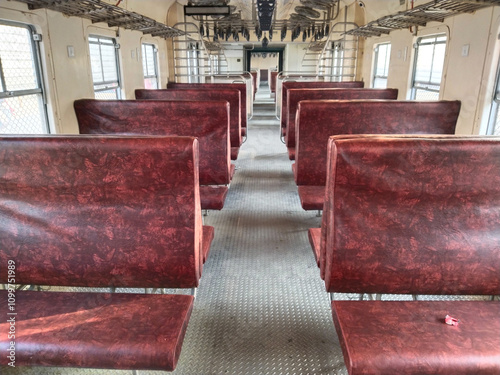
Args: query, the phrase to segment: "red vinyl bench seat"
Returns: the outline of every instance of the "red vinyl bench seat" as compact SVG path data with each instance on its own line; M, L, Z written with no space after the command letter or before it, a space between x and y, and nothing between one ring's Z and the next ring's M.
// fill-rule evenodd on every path
M323 208L325 190L325 186L319 185L320 186L312 185L298 185L298 192L301 205L304 210L322 210Z
M314 88L304 88L302 89L288 89L287 94L286 128L285 137L285 142L289 155L289 160L295 160L295 156L296 136L295 132L296 122L296 115L299 103L304 100L345 100L368 99L396 100L398 96L398 89L375 89L353 88L324 88L320 89Z
M222 210L224 206L224 203L228 193L228 187L224 185L200 185L200 193L201 205L202 209L213 210Z
M342 336L341 344L350 375L365 374L385 374L389 375L420 374L437 375L441 374L458 375L483 374L498 374L500 370L499 350L500 346L500 301L333 301L332 305L333 317L337 332L341 332ZM447 314L460 317L460 325L455 327L444 324L444 318Z
M275 94L276 92L276 82L279 71L271 71L269 80L270 92Z
M193 137L69 136L5 136L0 138L0 158L2 162L0 215L4 219L0 231L0 262L6 265L0 276L0 283L65 287L119 288L194 288L198 286L204 260L208 254L214 234L214 228L202 224L198 176L198 141ZM137 293L43 292L15 290L15 340L8 337L11 324L6 319L0 322L0 351L9 354L14 340L16 366L54 366L120 369L173 370L180 355L182 343L195 298L190 295L141 294ZM0 308L8 312L9 291L0 292ZM6 366L13 360L2 354L0 364ZM15 262L14 276L7 275L7 266Z
M15 366L51 366L120 369L144 369L170 371L175 369L180 353L185 333L192 310L194 298L189 295L163 295L115 293L46 292L23 291L16 293L16 305L20 307L16 316L16 330L19 334L16 340ZM7 312L7 291L0 292L0 306ZM8 353L9 344L2 340L1 347L4 354ZM6 366L9 361L7 355L2 355L1 363ZM0 331L7 336L6 324L2 321Z
M361 81L343 82L337 82L315 81L295 81L291 80L289 81L283 81L281 87L281 103L277 103L281 106L280 110L281 128L281 135L284 136L286 135L286 125L288 109L287 106L288 101L287 96L289 89L296 89L309 88L313 89L340 88L363 88L365 83Z
M193 89L210 90L210 91L222 89L235 89L240 91L241 106L240 110L241 118L241 135L246 137L247 131L247 119L250 112L247 103L247 88L245 83L185 83L167 82L167 89Z
M228 192L228 187L235 169L230 160L229 125L229 105L227 101L179 101L135 100L104 100L84 99L73 102L81 134L157 135L188 136L198 137L200 160L199 176L200 186L215 186L201 189L202 209L221 210Z
M241 120L241 99L240 91L235 89L199 90L201 89L180 89L154 90L138 89L134 91L136 99L141 100L190 100L188 101L200 100L204 101L209 100L228 101L230 106L230 132L231 154L231 159L236 160L242 143Z
M334 299L331 304L333 319L349 374L398 374L459 375L500 373L500 301L490 299L500 293L500 137L458 136L423 136L345 135L330 138L328 146L328 173L320 239L320 265L327 292L341 293L405 295L409 298L394 301L374 300L351 301ZM458 326L445 324L447 314L459 320ZM414 295L429 295L430 299L408 300ZM483 300L465 300L468 296L483 296ZM316 244L318 239L316 230L309 235ZM457 300L439 299L431 296L450 296Z
M381 100L306 100L300 102L298 106L296 126L296 149L295 162L292 166L302 206L306 210L323 210L324 188L326 182L327 160L327 144L330 136L345 134L454 134L461 105L459 101L438 101L428 102ZM326 147L319 147L322 143Z
M321 228L310 228L308 231L308 238L316 261L319 268L320 265L320 259L321 237Z
M255 101L255 96L258 88L258 84L257 80L258 76L258 72L256 71L252 71L250 72L252 79L253 97Z

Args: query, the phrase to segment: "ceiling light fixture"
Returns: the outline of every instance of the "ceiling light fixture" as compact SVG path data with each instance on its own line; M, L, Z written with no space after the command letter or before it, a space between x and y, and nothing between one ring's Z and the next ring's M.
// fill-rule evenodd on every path
M226 16L230 14L230 6L195 6L185 5L184 8L184 15L188 16L199 15L213 15Z

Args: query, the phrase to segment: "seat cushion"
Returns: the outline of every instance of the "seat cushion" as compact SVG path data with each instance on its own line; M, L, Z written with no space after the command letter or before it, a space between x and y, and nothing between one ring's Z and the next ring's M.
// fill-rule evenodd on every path
M153 294L48 292L16 291L15 342L15 365L82 367L120 369L173 370L176 365L193 305L193 297L188 295L167 295ZM10 341L7 334L10 324L3 318L0 327L0 350L4 353L8 352ZM7 311L7 291L0 291L0 309ZM9 362L7 355L0 355L0 364L5 365Z
M207 258L214 236L214 227L205 225L203 227L203 237L202 248L203 262L205 262Z
M241 130L241 134L243 137L247 135L247 129L246 127L242 127Z
M320 256L320 252L321 232L321 228L310 228L308 231L308 235L309 241L315 257L317 263L319 268L320 262L319 264Z
M237 160L237 159L239 152L240 147L231 147L231 160Z
M346 365L350 375L367 374L401 375L408 374L458 375L475 374L500 374L500 301L332 301L333 318L342 348ZM459 326L446 325L444 321L447 314L460 320Z
M301 203L304 210L322 210L325 197L325 186L319 186L300 185L298 188L298 192Z
M288 149L287 147L289 159L291 160L295 160L295 147L289 147Z
M226 197L228 191L228 187L224 185L204 185L200 187L200 192L201 208L208 210L220 210L223 208Z

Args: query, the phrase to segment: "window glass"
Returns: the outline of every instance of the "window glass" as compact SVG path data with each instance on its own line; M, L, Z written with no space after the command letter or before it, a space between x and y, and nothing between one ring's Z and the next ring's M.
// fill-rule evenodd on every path
M488 134L495 135L500 135L500 61L497 71L497 76L493 98L492 102L490 120L489 118Z
M495 124L493 130L493 135L500 135L500 112L498 109L498 105L497 103L496 109Z
M391 48L391 43L384 43L376 46L374 53L374 75L372 81L372 88L387 88L387 80L389 67Z
M8 22L10 23L0 23L0 134L45 134L49 132L39 59L38 46L33 37L35 30L30 26Z
M199 60L200 56L200 51L198 43L190 43L188 47L187 55L188 75L188 83L202 83Z
M119 77L118 54L117 55L118 46L115 40L116 39L97 36L89 36L89 47L91 67L95 94L95 98L100 99L120 99L120 82Z
M422 100L439 100L439 94L443 70L446 48L446 35L438 35L436 36L419 38L416 44L416 48L414 70L412 82L411 99Z
M337 81L339 82L343 80L343 74L342 76L343 68L343 64L344 52L342 44L342 42L338 41L337 42L333 42L332 49L333 47L332 68L332 79L333 81Z
M157 50L155 46L151 44L142 44L142 57L144 80L144 84L146 89L155 89L159 88L158 82L159 82L158 76L157 55Z

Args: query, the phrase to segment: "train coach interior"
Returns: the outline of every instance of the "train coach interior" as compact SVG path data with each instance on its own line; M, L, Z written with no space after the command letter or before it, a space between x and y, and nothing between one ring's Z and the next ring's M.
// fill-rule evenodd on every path
M172 83L197 85L208 84L244 84L244 92L240 92L241 142L237 156L233 158L234 171L222 209L203 209L202 225L214 228L213 239L196 288L154 288L17 285L18 290L144 294L175 294L195 296L178 363L171 373L128 364L106 368L74 364L67 352L55 350L52 360L29 366L29 359L21 358L25 365L12 366L0 358L1 374L270 374L352 374L385 372L359 372L347 358L346 341L339 335L338 316L332 317L332 301L461 301L498 303L500 293L458 293L380 293L369 290L365 293L326 290L322 262L311 250L310 228L321 228L328 224L324 210L304 209L297 191L296 174L286 143L291 132L283 130L286 82L361 82L364 89L393 89L394 98L383 98L379 101L460 103L451 135L498 141L500 125L500 0L251 0L56 0L0 0L0 142L16 136L76 136L83 134L74 102L83 99L135 101L138 89L174 91ZM11 240L17 236L8 217L13 212L8 173L2 170L2 161L8 158L0 151L0 234L10 239L0 243L15 250L0 253L0 276L7 289L7 260L16 252ZM500 353L492 348L500 342L491 340L488 366L471 373L458 367L422 367L422 373L464 373L493 374L500 370ZM493 248L500 243L498 223L500 195L491 196L491 226L479 237ZM74 337L69 351L91 353L100 336L82 341ZM7 299L0 304L1 335L7 336ZM18 353L31 352L30 344L23 344L23 332L18 330ZM498 247L488 271L495 273L499 264ZM0 336L1 352L9 352L10 340ZM498 317L490 324L493 337L500 328ZM135 115L133 111L124 115L114 114L110 122ZM233 140L227 132L229 150L224 157L229 160ZM491 288L500 285L499 276L491 276ZM383 358L384 344L374 341L372 345L379 348ZM484 205L474 210L474 215L487 212ZM499 173L491 172L493 186ZM40 331L50 335L50 326ZM500 161L492 160L493 171ZM202 146L197 157L204 158ZM97 308L94 320L100 320Z

